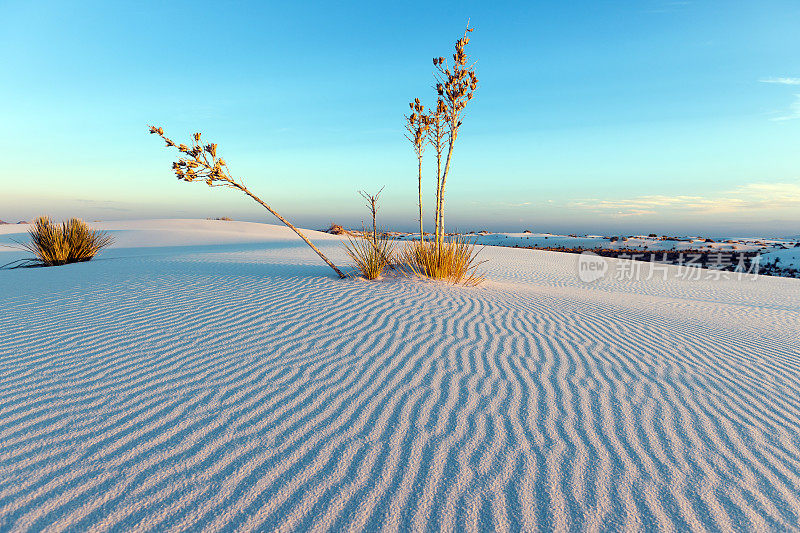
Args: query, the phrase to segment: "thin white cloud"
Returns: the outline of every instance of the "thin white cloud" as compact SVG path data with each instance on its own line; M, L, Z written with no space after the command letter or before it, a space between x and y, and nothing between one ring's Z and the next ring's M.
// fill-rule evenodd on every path
M756 202L760 205L771 207L794 207L800 205L800 183L767 183L762 182L758 183L752 183L740 186L734 189L733 193L749 198L752 202Z
M617 218L621 218L641 216L652 215L656 214L656 211L649 210L643 209L634 209L627 211L619 211L611 213L610 212L610 216Z
M784 77L773 77L769 78L764 78L759 80L759 82L764 83L768 83L788 85L800 85L800 78Z
M792 120L800 118L800 94L795 94L795 100L790 106L788 114L784 114L780 116L772 118L771 120L776 121L781 121Z
M747 210L752 211L800 208L800 183L791 183L779 182L775 183L757 182L740 186L715 196L697 196L679 195L675 196L657 195L646 195L632 198L611 200L597 199L588 199L572 202L569 207L590 211L616 217L631 217L649 215L660 213L711 214L740 212Z

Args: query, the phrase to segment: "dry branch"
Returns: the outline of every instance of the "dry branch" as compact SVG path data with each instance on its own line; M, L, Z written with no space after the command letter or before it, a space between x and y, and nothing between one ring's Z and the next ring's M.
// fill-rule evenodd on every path
M223 158L217 156L217 144L200 145L201 133L194 133L193 138L193 144L189 146L182 144L177 144L165 136L162 127L149 126L150 134L156 134L164 140L167 147L175 147L182 154L172 167L178 179L188 182L199 180L203 181L210 187L222 186L237 189L246 194L269 211L284 224L295 232L307 245L311 247L324 262L333 269L340 278L346 277L303 233L252 192L241 182L233 178Z

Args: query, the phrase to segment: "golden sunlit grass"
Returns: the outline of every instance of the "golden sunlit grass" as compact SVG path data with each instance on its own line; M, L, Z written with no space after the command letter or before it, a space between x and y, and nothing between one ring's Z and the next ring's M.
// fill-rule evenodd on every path
M352 237L348 235L348 243L345 243L346 252L352 260L356 268L365 279L372 280L378 278L391 263L394 251L395 242L386 235L378 235L375 238L372 233L365 231L362 236Z
M483 262L477 259L479 251L475 247L474 243L462 236L458 236L452 239L442 241L438 246L435 242L419 241L409 242L398 254L398 260L401 269L410 274L422 277L474 286L484 281L484 276L477 272L478 266Z
M379 233L377 229L377 213L379 196L383 190L383 186L376 194L370 194L364 191L358 191L365 200L372 217L372 229L368 230L363 228L359 236L354 237L347 235L348 243L345 243L346 252L353 261L354 265L363 277L370 280L380 277L385 268L391 264L395 243L386 233Z
M20 243L25 249L33 254L34 258L26 261L35 265L48 266L55 266L71 263L89 261L102 249L110 245L113 241L112 237L104 232L91 229L81 220L74 218L60 224L54 223L49 217L43 216L35 219L33 226L29 231L30 243Z

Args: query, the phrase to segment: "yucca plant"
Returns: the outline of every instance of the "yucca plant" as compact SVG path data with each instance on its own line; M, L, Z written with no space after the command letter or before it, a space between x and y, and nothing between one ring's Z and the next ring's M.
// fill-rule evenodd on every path
M169 138L165 136L163 128L149 125L149 133L158 135L165 142L167 147L176 148L180 154L177 160L173 162L172 168L178 179L187 182L202 181L210 187L226 187L236 189L247 195L266 209L293 231L341 278L347 277L335 264L316 247L301 230L296 227L264 201L248 189L241 180L233 177L224 159L217 156L217 144L211 143L205 145L201 144L201 133L194 133L192 146L177 144Z
M456 42L452 65L443 57L432 58L436 72L437 107L431 111L428 122L433 126L431 140L437 152L437 203L435 207L436 235L435 240L441 245L444 240L444 202L445 186L449 173L455 143L460 132L466 106L471 101L478 86L478 79L474 70L474 64L468 64L469 58L465 50L470 40L468 36L474 29L467 27L462 37ZM441 167L444 144L447 148L443 170Z
M69 250L67 263L80 262L89 261L102 249L108 246L113 242L113 238L105 232L91 229L81 220L74 218L66 222L62 226L62 231Z
M483 276L477 274L478 261L474 243L460 236L453 239L446 239L444 220L444 202L445 188L451 165L454 147L460 131L467 104L471 101L478 86L478 79L465 49L470 40L468 36L473 30L468 24L463 36L456 41L451 65L443 56L434 58L437 98L436 105L426 113L418 98L411 103L412 115L406 117L407 138L413 143L418 160L418 182L420 193L420 240L405 247L399 254L402 269L419 276L445 280L457 283L476 284L483 280ZM436 189L434 215L434 241L427 244L423 238L422 224L421 175L423 150L426 143L430 143L436 152Z
M41 216L34 219L33 227L29 230L30 242L26 243L19 243L23 248L33 254L34 258L19 260L20 266L56 266L71 263L89 261L102 249L112 244L113 238L105 232L91 229L81 220L74 218L60 224L55 223L48 216Z
M391 265L394 252L395 241L383 233L373 237L371 231L364 229L361 236L348 236L348 241L345 245L346 252L352 260L356 269L365 279L372 280L379 278L385 269Z
M378 278L387 266L391 266L395 242L384 233L379 233L377 229L377 218L378 200L383 187L375 194L369 194L363 191L358 192L367 202L367 206L371 213L372 219L372 230L362 228L361 235L354 237L348 235L348 243L345 243L346 252L353 261L356 268L366 279L372 280Z
M448 240L443 240L438 243L434 241L413 241L407 244L398 254L398 261L401 269L412 275L468 285L476 285L484 281L484 276L478 273L477 268L484 262L478 260L479 251L473 242L461 235Z

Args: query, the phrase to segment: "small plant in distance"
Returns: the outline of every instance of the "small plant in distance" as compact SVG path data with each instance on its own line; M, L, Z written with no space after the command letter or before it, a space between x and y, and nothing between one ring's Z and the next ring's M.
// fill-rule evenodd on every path
M223 158L217 156L217 144L200 145L201 133L194 133L192 146L177 144L165 136L162 128L149 125L149 133L159 135L165 142L167 147L175 147L182 155L173 163L172 167L178 179L188 182L192 182L197 180L205 182L209 187L228 187L236 189L250 197L265 208L284 224L291 229L329 266L333 269L340 278L346 277L303 233L252 192L239 180L233 178Z
M102 249L112 244L113 238L104 232L91 229L81 220L74 218L60 224L54 223L48 216L40 216L35 219L32 227L29 231L30 243L19 243L24 249L34 254L33 258L16 261L21 266L56 266L72 263L90 261Z
M348 241L345 245L346 251L353 261L356 268L364 278L371 280L378 278L391 263L395 242L384 233L378 233L376 218L378 198L383 188L377 194L372 195L362 191L358 191L367 201L367 206L370 210L372 217L372 230L363 229L361 235L356 237L348 236Z

